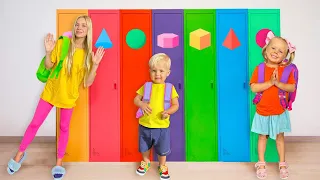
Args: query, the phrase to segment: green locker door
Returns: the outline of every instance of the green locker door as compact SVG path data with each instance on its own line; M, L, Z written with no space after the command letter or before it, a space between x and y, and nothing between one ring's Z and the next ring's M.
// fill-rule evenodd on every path
M265 28L269 29L274 32L275 35L278 36L280 35L280 10L276 9L264 9L262 10L258 9L249 10L249 69L249 73L250 79L255 67L260 63L264 61L261 53L262 49L257 45L256 40L256 35L260 30ZM266 162L278 162L278 155L276 147L276 143L274 140L268 139L265 157ZM254 162L258 161L258 149L257 145L258 139L258 135L251 132L250 138L251 144L250 142L251 148L251 161ZM250 112L250 130L251 128L252 122L254 115L256 111L256 106L251 102L254 97L254 93L250 90L249 96Z
M216 89L217 85L216 78L216 43L215 10L184 10L185 54L185 121L186 143L186 161L218 161L218 156L217 116L216 95ZM195 41L200 39L201 36L201 42L197 46ZM190 44L198 48L191 47Z

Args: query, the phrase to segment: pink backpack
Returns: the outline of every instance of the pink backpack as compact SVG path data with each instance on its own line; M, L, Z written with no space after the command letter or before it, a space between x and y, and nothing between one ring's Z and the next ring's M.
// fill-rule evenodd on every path
M171 97L172 89L173 85L170 83L165 83L164 103L164 109L166 110L170 108L171 106ZM144 86L144 90L143 101L149 103L151 98L152 86L153 83L151 82L146 82ZM136 118L139 118L143 116L143 111L139 108L136 114Z
M294 78L296 82L296 88L294 92L289 93L288 102L286 100L286 92L280 89L279 88L279 93L280 103L284 109L292 110L292 105L295 100L297 91L298 81L298 73L299 73L298 69L295 64L291 63L290 65L286 66L281 77L280 82L285 83L287 83L291 72L293 72ZM265 72L265 63L261 63L258 67L258 83L262 83L264 82ZM260 101L262 97L263 92L257 92L253 100L254 105L255 104L258 104Z

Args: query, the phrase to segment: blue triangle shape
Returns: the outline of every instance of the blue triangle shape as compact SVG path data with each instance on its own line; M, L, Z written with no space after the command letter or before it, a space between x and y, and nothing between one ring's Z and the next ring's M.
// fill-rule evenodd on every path
M105 29L103 27L103 29L99 36L97 42L96 40L95 46L96 48L103 47L105 49L111 48L113 44L112 43L109 36L108 35Z

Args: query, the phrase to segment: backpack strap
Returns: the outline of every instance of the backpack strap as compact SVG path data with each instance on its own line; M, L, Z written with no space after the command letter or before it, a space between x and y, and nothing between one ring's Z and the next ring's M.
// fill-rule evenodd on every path
M166 110L170 108L171 104L171 99L172 89L173 85L170 83L165 83L165 87L164 100L164 110Z
M166 110L170 108L171 106L171 97L173 86L171 83L165 83L164 101L164 110ZM144 90L143 101L146 102L150 102L152 90L152 82L146 82L144 86ZM136 114L136 118L138 118L142 117L144 113L143 112L141 109L142 108L139 108Z
M292 92L294 93L289 93L289 97L287 102L286 96L286 92L280 89L279 90L279 97L281 106L285 109L293 110L292 109L292 104L295 99L296 91ZM295 72L296 66L293 64L291 64L285 67L283 72L281 78L280 82L285 83L287 83L291 72L293 72L295 77L294 76L295 80L297 76L296 76ZM297 83L296 86L297 88Z
M265 63L263 62L264 63L260 63L258 66L258 83L263 83L265 79ZM253 100L254 105L255 104L258 104L260 101L262 97L263 92L257 92Z
M292 66L293 75L296 82L295 87L296 88L295 92L292 93L293 94L294 93L295 94L296 92L297 90L298 85L299 73L297 66L295 64L291 64ZM294 96L294 97L292 96L289 98L293 98L293 102L295 100L295 95Z
M289 111L292 110L292 105L295 100L297 91L298 84L299 78L299 72L297 67L294 63L293 65L292 63L293 71L294 78L296 82L295 91L290 93L289 92L288 105L288 109Z
M147 102L149 103L151 98L152 86L152 82L146 82L144 85L144 91L143 100L141 101ZM144 113L143 112L140 107L136 113L136 118L138 118L142 117Z
M292 64L289 65L285 67L281 77L280 82L285 83L287 83L291 72L292 72L293 68Z
M258 66L258 83L263 83L265 78L265 63L260 63Z
M144 102L148 102L149 103L151 98L152 86L152 82L146 82L144 86L144 93L143 100Z
M70 39L68 37L64 36L60 36L59 39L62 39L62 43L60 55L60 59L58 64L52 73L50 77L51 78L56 77L54 78L58 78L59 73L63 66L63 62L68 53L70 43Z

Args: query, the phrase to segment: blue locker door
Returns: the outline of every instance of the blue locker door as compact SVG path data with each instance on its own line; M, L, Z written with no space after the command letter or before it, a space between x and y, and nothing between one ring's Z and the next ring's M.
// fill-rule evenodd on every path
M217 10L217 19L216 23L217 31L217 65L218 87L218 97L219 143L219 161L234 162L250 162L250 134L249 121L248 98L248 21L247 19L248 15L247 10Z

